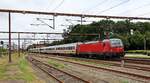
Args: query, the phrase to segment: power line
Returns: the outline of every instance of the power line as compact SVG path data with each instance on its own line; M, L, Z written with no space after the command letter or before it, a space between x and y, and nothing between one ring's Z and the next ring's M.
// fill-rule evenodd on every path
M54 4L55 0L52 0L50 2L52 6Z
M54 4L55 0L50 0L50 2L48 3L50 3L46 9L48 9Z
M103 4L109 0L104 0L100 2L96 5L94 5L94 6L89 8L84 11L83 12L83 13L91 10Z
M131 12L135 10L140 9L147 6L150 6L150 3L144 5L142 5L133 9L128 10L121 13L119 14L123 14L127 12L128 12L132 11Z
M143 16L149 14L150 14L150 12L145 12L147 13L140 14L137 16Z
M66 0L63 0L59 3L61 4L59 4L51 11L54 11L60 7L64 2Z
M122 2L120 2L120 3L113 6L104 10L103 10L98 13L102 13L110 10L117 7L130 1L131 0L126 0Z

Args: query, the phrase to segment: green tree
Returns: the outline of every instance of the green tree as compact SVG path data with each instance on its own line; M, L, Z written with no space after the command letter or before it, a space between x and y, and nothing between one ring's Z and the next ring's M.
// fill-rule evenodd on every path
M135 31L134 34L129 37L129 41L131 45L130 46L131 49L140 49L138 50L143 49L144 45L143 47L144 43L144 35L142 35L139 31Z
M105 32L108 32L112 34L108 35L111 37L109 38L119 38L123 41L125 49L143 49L144 36L145 38L146 36L147 46L149 49L150 47L150 22L130 22L130 20L121 21L105 20L101 20L97 22L92 22L91 24L81 25L70 26L67 30L64 30L64 35L63 33L64 40L59 41L55 41L51 44L49 45L54 45L67 43L80 42L96 40L99 40L99 36L97 35L93 36L73 35L68 35L72 33L85 34L100 34L101 41L102 40L106 38L106 36ZM132 35L130 34L130 30L132 29L134 34Z

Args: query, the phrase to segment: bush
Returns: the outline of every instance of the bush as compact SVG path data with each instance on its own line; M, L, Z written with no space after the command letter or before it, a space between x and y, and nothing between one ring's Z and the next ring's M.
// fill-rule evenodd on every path
M126 53L133 53L144 54L148 54L149 57L150 55L150 50L128 50L130 51L126 51Z

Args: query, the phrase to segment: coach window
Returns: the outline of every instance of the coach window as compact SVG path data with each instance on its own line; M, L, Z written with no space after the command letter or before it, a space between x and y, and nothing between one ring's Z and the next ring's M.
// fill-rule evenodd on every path
M75 49L74 45L73 48L74 49Z
M68 47L68 51L69 50L72 48Z
M72 46L71 45L70 50L72 50Z
M71 45L70 50L72 50L72 46Z
M71 49L73 50L74 48L72 45Z

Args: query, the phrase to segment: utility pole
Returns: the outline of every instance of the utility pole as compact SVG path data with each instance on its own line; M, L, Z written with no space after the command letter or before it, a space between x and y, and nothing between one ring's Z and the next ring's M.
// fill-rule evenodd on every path
M18 57L20 57L20 33L18 33Z
M144 37L144 50L146 50L146 39Z
M49 42L48 38L49 34L47 34L47 43L49 43Z
M55 29L55 16L57 15L53 15L53 29Z
M100 42L101 39L101 34L99 32L98 38Z
M144 50L146 51L147 50L146 45L146 37L144 35Z
M81 15L81 24L82 26L83 17Z
M83 18L85 18L83 14L81 17L81 26L83 23ZM86 21L85 20L85 22L86 22Z
M9 26L9 63L11 63L12 62L11 57L11 13L9 12L8 14L9 18L8 16Z

